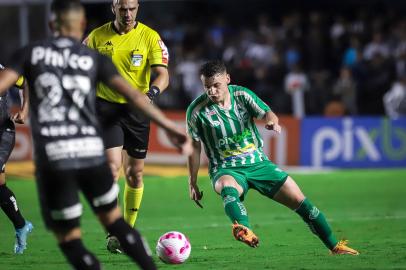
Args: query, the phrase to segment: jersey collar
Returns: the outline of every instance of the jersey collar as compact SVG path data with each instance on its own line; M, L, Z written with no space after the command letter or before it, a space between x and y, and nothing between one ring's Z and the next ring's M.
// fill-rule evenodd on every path
M121 35L116 27L113 20L112 22L111 22L111 23L113 31L120 35ZM139 23L137 22L139 21L136 21L133 29L136 29Z

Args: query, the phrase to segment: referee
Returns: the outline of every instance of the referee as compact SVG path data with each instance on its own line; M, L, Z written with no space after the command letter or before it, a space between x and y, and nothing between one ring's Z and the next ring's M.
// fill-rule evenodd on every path
M152 102L162 92L167 88L169 81L169 76L167 68L169 57L167 48L156 31L136 20L139 5L138 0L113 0L111 8L116 20L107 23L92 31L84 42L88 46L111 58L120 74L135 88L142 92ZM143 177L144 161L147 155L150 125L149 120L140 113L129 110L125 98L106 85L101 83L97 87L97 105L98 115L103 125L103 135L108 159L115 181L119 178L120 170L123 164L126 180L124 195L124 218L129 225L134 226L141 203L144 189ZM119 244L115 239L108 236L107 249L114 253L120 252ZM150 79L152 74L155 78L151 83ZM113 119L111 117L119 115Z

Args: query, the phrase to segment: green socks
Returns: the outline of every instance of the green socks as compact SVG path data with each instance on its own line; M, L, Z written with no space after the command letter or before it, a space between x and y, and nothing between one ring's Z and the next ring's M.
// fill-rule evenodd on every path
M326 219L319 209L312 204L306 197L305 199L301 204L298 209L295 210L302 218L308 225L311 231L319 237L320 239L330 250L334 248L338 242L333 234L331 229Z
M316 207L306 198L301 204L298 209L294 210L302 217L302 219L306 222L313 233L317 235L320 239L330 250L334 248L338 242L333 234L331 229L327 221L324 216L317 207ZM238 192L234 187L224 187L221 192L221 196L223 200L224 209L227 215L230 219L232 223L238 222L240 224L250 228L250 226L246 208L240 200Z
M230 219L232 223L236 222L249 228L251 227L249 223L247 212L246 208L245 207L241 201L240 202L238 191L233 187L224 187L221 192L221 196L223 200L223 203L225 211L227 215Z

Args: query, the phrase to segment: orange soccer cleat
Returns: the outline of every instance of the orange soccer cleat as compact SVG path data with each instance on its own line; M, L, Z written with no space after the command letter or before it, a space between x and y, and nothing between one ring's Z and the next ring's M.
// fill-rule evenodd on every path
M248 228L247 227L237 223L234 223L232 229L232 233L236 240L243 242L251 247L255 248L258 247L259 243L259 240L257 236Z
M347 246L348 242L348 240L340 240L337 244L330 252L333 255L339 255L343 254L354 255L359 255L359 252Z

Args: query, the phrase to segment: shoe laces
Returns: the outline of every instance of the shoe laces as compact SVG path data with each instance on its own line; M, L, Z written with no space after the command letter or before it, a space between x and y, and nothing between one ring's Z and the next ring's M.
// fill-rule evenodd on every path
M347 245L349 241L344 239L342 240L340 240L336 246L336 248L343 247L341 246L346 246Z

